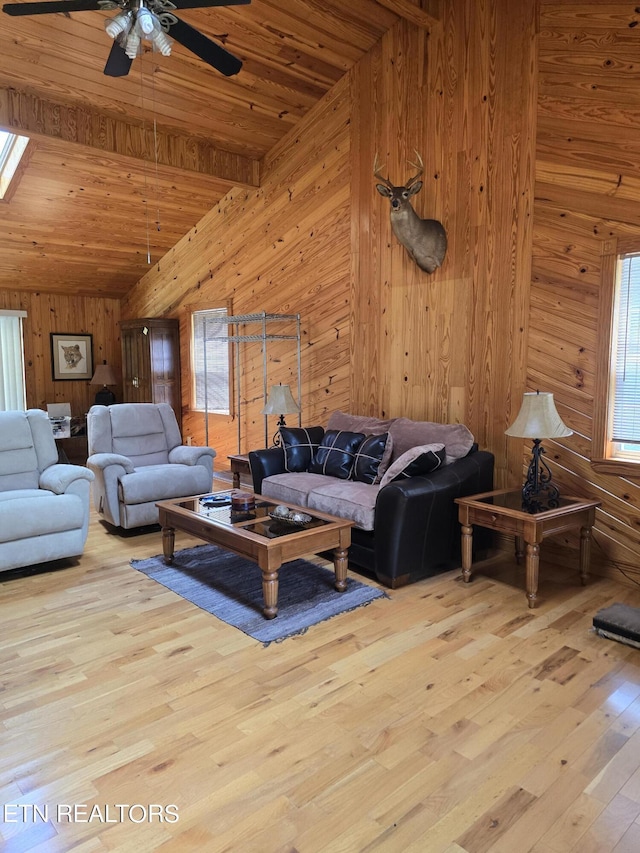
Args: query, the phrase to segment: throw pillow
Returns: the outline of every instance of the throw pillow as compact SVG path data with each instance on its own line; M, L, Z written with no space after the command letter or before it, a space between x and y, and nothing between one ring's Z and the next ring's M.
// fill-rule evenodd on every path
M318 426L309 428L297 428L281 427L279 431L284 453L285 468L286 472L300 472L307 471L324 435L324 427Z
M336 430L327 430L308 469L310 473L324 474L341 479L349 479L352 470L356 453L359 447L365 438L365 434Z
M389 433L384 433L380 435L368 435L361 444L356 452L351 479L361 482L373 484L379 479L379 468L389 440Z
M379 467L377 482L386 470L391 461L393 449L393 442L390 431L390 426L395 422L396 418L382 419L370 416L353 415L337 410L330 415L327 426L327 430L343 430L363 433L367 435L379 435L389 431L389 438L387 442L386 449Z
M384 474L380 483L381 487L395 480L430 473L445 464L445 444L428 444L411 448L392 463Z
M421 421L415 421L405 418L397 418L389 428L393 442L393 462L412 447L436 443L445 444L447 464L467 455L473 446L474 438L472 434L464 424L443 424Z

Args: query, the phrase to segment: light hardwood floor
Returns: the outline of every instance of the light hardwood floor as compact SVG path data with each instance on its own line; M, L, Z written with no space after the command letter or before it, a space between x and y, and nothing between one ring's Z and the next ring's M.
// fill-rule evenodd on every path
M590 629L594 612L617 600L640 606L640 590L597 577L581 588L576 571L542 561L538 609L526 609L523 573L503 557L465 586L455 571L393 592L386 598L310 629L307 634L265 647L183 600L130 567L129 560L161 553L159 532L123 538L108 534L94 515L83 560L52 572L0 582L0 734L0 850L48 853L59 851L231 851L241 853L390 851L404 853L638 852L640 841L640 651L596 636ZM179 821L144 820L152 809L177 805ZM60 806L80 806L77 821L57 820ZM195 541L177 534L177 549Z

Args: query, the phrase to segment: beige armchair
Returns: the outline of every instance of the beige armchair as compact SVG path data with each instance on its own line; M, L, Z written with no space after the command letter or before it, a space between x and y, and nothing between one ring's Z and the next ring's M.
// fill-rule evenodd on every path
M58 464L58 453L49 419L45 411L33 409L26 411L0 411L0 570L8 570L81 555L87 538L90 506L90 483L95 475L85 467L68 464Z
M206 493L212 489L214 449L209 447L184 446L173 410L169 404L128 403L91 407L87 419L87 429L89 457L86 464L96 476L93 486L94 505L103 519L114 526L129 529L159 522L156 501Z

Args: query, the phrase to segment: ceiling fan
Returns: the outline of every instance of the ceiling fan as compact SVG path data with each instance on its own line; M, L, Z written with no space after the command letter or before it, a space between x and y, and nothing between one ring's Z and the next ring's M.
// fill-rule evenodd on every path
M180 9L238 5L247 5L252 0L41 0L43 2L5 3L2 8L5 13L15 16L49 14L96 10L107 11L118 10L118 14L105 22L105 31L115 40L104 69L106 75L115 77L126 76L129 72L132 61L141 51L141 40L150 41L154 49L168 56L171 52L172 40L167 33L201 59L226 76L237 74L243 63L227 50L175 16L173 12Z

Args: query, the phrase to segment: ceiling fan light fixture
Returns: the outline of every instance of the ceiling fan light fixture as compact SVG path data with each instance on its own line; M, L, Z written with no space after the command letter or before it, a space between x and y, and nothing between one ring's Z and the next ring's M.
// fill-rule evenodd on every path
M133 27L130 31L126 39L126 43L124 47L126 55L131 59L135 59L139 51L141 39L135 27Z
M226 77L238 74L242 67L242 60L230 53L227 49L175 15L174 11L181 9L249 5L253 0L32 0L16 2L4 2L0 1L1 12L14 16L51 14L99 10L116 12L116 16L105 22L105 31L114 40L104 68L104 74L111 77L123 77L128 75L132 62L141 52L141 40L146 40L152 44L153 49L167 56L171 53L171 46L175 40L193 54Z
M136 20L138 26L142 37L149 37L154 30L157 20L150 10L143 6L141 6L137 13Z
M163 54L161 55L167 56L171 54L173 40L168 37L164 31L160 28L157 32L152 33L151 38L154 49Z
M113 18L106 20L104 25L106 33L112 38L114 39L121 34L127 33L131 26L132 22L131 14L128 12L121 12Z

